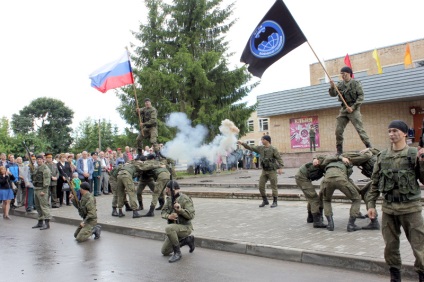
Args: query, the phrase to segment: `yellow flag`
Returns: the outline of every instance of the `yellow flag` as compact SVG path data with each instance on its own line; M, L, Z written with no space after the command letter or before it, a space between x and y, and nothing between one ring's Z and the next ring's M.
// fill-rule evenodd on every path
M378 74L382 74L383 73L380 61L378 54L377 49L375 49L372 54L372 55L376 62L378 70Z
M412 59L410 51L409 43L406 44L406 49L404 59L404 63L405 67L412 64Z

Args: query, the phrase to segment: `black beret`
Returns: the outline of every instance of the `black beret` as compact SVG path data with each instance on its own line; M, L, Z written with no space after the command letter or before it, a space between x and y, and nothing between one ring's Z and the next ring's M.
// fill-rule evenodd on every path
M271 137L269 135L265 135L261 137L263 138L261 139L264 139L268 141L270 144L271 142Z
M91 156L96 155L98 155L97 152L93 152L92 151Z
M388 128L395 128L402 131L402 132L407 133L408 131L408 125L404 122L400 120L394 120L389 124Z
M156 158L156 156L153 152L152 154L147 155L146 159L147 157L147 160L151 160Z
M144 102L151 101L150 98L146 98L145 97Z
M41 159L39 158L43 159L45 158L41 155L37 155L36 158L37 159Z
M341 71L342 72L349 73L351 76L353 74L352 69L350 67L346 66L342 68Z
M172 180L168 181L168 182L166 187L170 188L173 187L173 189L180 189L178 182L174 181L175 180Z
M90 188L90 184L86 182L83 182L82 184L81 182L80 189L88 190L89 192Z

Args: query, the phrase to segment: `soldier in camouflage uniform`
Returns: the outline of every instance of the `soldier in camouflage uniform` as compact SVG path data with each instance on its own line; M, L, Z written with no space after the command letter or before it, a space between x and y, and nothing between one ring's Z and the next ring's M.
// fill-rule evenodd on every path
M126 163L119 171L117 177L118 209L119 217L126 216L122 213L122 209L126 195L127 194L129 198L129 203L130 207L133 212L133 218L137 218L142 216L137 212L138 206L136 200L136 193L133 179L135 175L141 172L141 171L145 171L160 168L162 164L156 163L152 164L146 163L139 161L133 161Z
M330 81L331 86L328 93L333 97L338 96L340 102L342 107L337 118L336 129L335 133L336 137L336 144L337 152L339 155L343 153L343 141L344 139L343 134L349 120L355 128L365 146L368 148L372 147L368 136L363 128L362 117L360 110L360 107L364 100L364 93L360 82L352 78L352 69L348 67L344 67L341 69L342 81L338 82L337 87L342 95L348 106L348 107L343 103L335 88L334 82Z
M260 154L261 158L262 173L260 177L259 184L259 190L262 197L263 201L259 207L263 207L269 204L266 194L265 187L267 181L269 180L271 184L273 198L273 202L271 208L277 207L278 192L277 185L278 180L277 175L277 171L278 169L278 174L282 174L282 169L284 166L284 164L280 154L277 149L271 145L271 138L268 134L261 137L262 146L250 146L238 140L238 144L242 146L247 149Z
M166 203L161 213L162 218L167 220L169 225L165 228L166 238L161 250L162 254L166 256L170 254L173 250L173 255L169 260L170 264L181 259L181 254L180 247L187 245L189 246L189 252L191 253L195 250L194 236L190 235L193 231L193 227L191 221L195 216L195 212L193 203L190 197L180 192L179 184L175 181L169 181L166 186L166 194L167 196ZM171 187L174 191L174 197L171 196Z
M89 191L91 187L89 183L83 182L80 187L81 199L79 202L79 206L78 207L72 193L71 193L69 197L72 203L78 210L79 214L83 219L74 234L76 241L81 242L88 240L92 235L96 235L94 239L99 239L101 231L101 226L97 224L97 216L96 201L93 195Z
M49 168L44 163L43 155L39 155L36 157L37 167L31 171L34 188L35 201L35 205L38 215L38 223L31 228L39 228L42 230L49 229L50 227L49 223L51 218L49 208L49 189L51 181L51 173Z
M155 160L155 154L151 154L147 156L147 161L145 162L146 168L145 170L151 170L155 181L156 182L153 195L152 194L152 199L150 207L148 213L145 214L144 217L150 217L154 216L154 210L160 196L163 192L168 182L171 178L171 174L167 165L168 163L167 159L163 159L160 161Z
M155 185L154 179L154 175L153 171L149 170L151 171L144 171L139 174L139 183L137 189L137 198L139 205L139 210L143 210L144 208L143 203L143 199L142 194L146 186L148 186L152 193L154 193Z
M313 185L312 186L312 181L319 180L324 174L324 168L321 164L325 157L324 155L320 155L311 162L305 164L301 166L295 176L296 183L298 187L300 187L306 198L308 202L308 217L307 222L313 222L313 228L323 228L328 227L322 221L322 212L323 208L322 197L317 194Z
M334 231L334 223L331 203L333 194L336 189L340 190L346 197L352 201L347 229L348 232L356 231L361 229L359 226L355 225L356 218L360 215L360 207L361 199L358 188L349 177L353 173L351 161L345 157L336 155L338 156L327 156L322 163L322 166L325 167L325 176L320 185L321 189L320 193L323 195L324 211L326 217L328 221L327 229L330 231Z
M109 177L109 184L110 184L113 196L112 199L112 216L125 216L125 214L123 214L119 215L117 211L118 201L118 193L119 195L117 188L117 177L119 172L123 166L124 165L123 161L119 161L117 166L114 167L111 171ZM129 211L133 211L133 210L129 204L127 197L128 195L126 191L124 191L125 195L124 196L124 203L127 212Z
M374 165L377 159L378 150L374 148L368 148L363 150L359 153L346 153L342 155L348 158L352 164L356 166L360 169L362 174L370 179L372 174ZM371 185L371 180L361 189L359 189L359 192L363 201L365 202L366 209L368 210L369 206L368 205L367 195L370 189ZM363 230L380 230L380 225L376 216L376 217L370 220L372 221L367 225L362 227ZM358 218L366 218L361 216Z
M381 192L383 197L382 212L382 233L385 243L384 257L387 264L390 268L391 277L391 281L401 281L401 260L399 248L400 242L401 226L412 248L415 259L414 267L419 275L419 281L424 281L424 226L422 214L421 191L419 184L417 180L424 184L424 147L417 152L416 148L407 146L406 139L408 130L408 126L405 122L398 120L394 120L389 124L388 129L389 138L391 143L391 148L384 150L378 155L371 179L372 182L370 190L367 196L369 208L368 213L369 218L372 219L376 217L376 211L375 206Z
M143 140L149 139L150 142L156 154L160 153L159 152L159 147L157 141L158 134L157 123L157 110L152 106L149 98L144 99L145 106L141 109L137 108L137 110L140 114L142 121L140 125L141 129L140 133L137 137L137 150L138 158L142 157L143 144Z
M50 169L51 175L51 182L49 188L49 193L51 200L51 207L54 208L59 208L59 200L57 196L57 180L59 177L59 171L57 167L57 164L53 163L53 157L51 153L46 153L46 164L49 169Z

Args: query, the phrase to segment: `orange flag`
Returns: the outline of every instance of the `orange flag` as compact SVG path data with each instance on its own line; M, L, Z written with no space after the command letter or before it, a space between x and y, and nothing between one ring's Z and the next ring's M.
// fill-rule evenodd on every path
M406 44L406 49L404 57L404 64L406 68L408 65L412 65L412 59L410 49L409 43Z

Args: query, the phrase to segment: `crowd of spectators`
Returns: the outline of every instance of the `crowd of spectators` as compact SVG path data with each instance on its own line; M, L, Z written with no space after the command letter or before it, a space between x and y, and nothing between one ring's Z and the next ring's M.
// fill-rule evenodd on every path
M60 153L53 155L49 153L40 152L35 154L31 154L31 160L24 156L19 156L15 159L14 153L0 153L0 202L3 208L3 217L10 220L9 209L18 207L25 206L27 213L35 209L34 200L34 189L31 177L30 164L37 167L36 155L42 155L46 164L51 163L57 170L57 176L52 172L52 183L56 183L51 188L49 198L50 208L60 208L65 204L68 206L72 205L69 200L70 190L68 182L78 191L79 185L83 182L88 182L91 188L90 192L94 192L94 196L108 195L111 191L109 181L109 173L117 165L137 158L136 150L126 146L123 151L120 147L114 150L108 147L104 150L97 149L93 152L84 151L75 155L72 153ZM99 170L95 172L95 163L99 161ZM146 147L147 155L151 152L152 148ZM94 191L94 186L95 182L98 186L98 191ZM50 170L55 171L51 165Z

